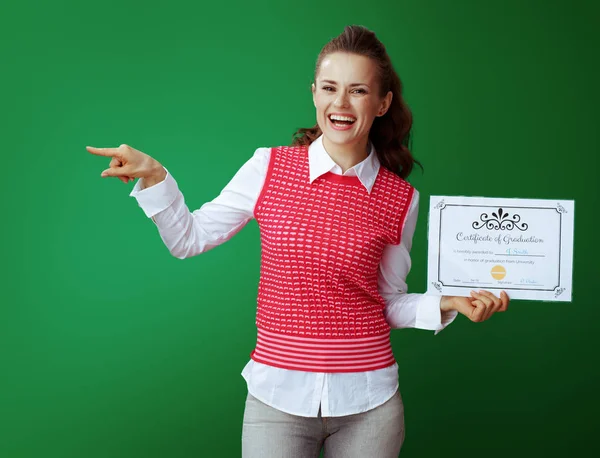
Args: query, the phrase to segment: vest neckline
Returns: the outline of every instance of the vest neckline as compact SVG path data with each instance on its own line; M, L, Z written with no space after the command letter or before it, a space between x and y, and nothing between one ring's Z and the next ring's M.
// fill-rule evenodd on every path
M362 183L358 177L359 176L353 175L354 176L342 175L336 174L330 171L329 171L322 175L325 180L337 183L347 184L354 185L362 185Z

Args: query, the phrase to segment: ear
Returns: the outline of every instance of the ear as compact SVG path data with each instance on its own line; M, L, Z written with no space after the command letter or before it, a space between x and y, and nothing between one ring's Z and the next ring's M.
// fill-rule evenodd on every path
M392 91L388 91L381 104L380 109L378 112L377 116L382 116L386 113L390 106L392 101L393 95Z
M311 84L311 89L313 101L314 106L316 107L316 103L315 98L316 88L314 83Z

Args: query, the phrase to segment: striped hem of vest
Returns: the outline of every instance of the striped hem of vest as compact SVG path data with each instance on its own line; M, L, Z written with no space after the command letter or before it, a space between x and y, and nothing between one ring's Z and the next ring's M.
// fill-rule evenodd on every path
M389 332L381 335L361 338L318 338L284 334L258 329L257 344L250 356L254 361L279 368L312 372L360 372L381 369L391 366L396 362L392 350Z

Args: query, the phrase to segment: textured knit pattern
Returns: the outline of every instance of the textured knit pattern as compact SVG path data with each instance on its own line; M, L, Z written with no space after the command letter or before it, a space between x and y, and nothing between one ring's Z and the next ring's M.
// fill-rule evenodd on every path
M378 292L378 268L385 244L399 244L402 225L410 204L414 190L408 183L381 166L370 195L356 176L341 176L329 172L309 183L308 147L273 147L266 180L255 208L255 216L260 227L262 251L256 323L258 330L257 346L250 356L256 361L289 369L325 372L346 372L372 370L392 365L395 361L389 340L390 328L383 315L384 301Z

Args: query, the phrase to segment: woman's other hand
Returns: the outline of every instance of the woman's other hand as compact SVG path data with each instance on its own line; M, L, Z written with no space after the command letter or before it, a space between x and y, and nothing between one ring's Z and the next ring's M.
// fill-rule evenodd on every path
M125 144L121 144L118 148L99 148L87 146L86 150L93 154L112 158L109 164L109 168L104 170L101 174L101 177L118 177L123 183L127 183L135 178L144 178L145 187L148 187L161 181L166 177L166 172L160 163L148 155Z
M506 292L502 291L499 298L490 292L485 290L478 291L480 292L471 291L471 297L453 296L442 296L440 307L442 311L455 310L464 315L474 322L481 322L486 320L491 317L494 313L506 311L510 300Z

